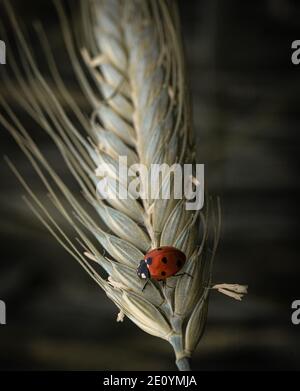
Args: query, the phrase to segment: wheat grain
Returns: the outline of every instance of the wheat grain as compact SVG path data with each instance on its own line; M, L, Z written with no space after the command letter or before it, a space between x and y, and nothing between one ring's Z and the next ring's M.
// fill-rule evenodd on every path
M117 320L122 322L125 315L147 333L167 340L174 348L178 369L189 370L188 359L196 347L205 327L209 294L211 287L239 300L246 291L245 287L224 284L212 286L212 265L220 234L220 209L207 197L205 210L201 213L186 210L184 200L177 200L172 193L170 199L158 199L150 196L140 202L132 197L125 199L115 198L104 201L96 197L95 186L102 177L99 167L105 167L111 181L118 177L118 156L127 156L129 166L140 162L147 167L154 163L181 164L195 162L190 111L177 11L173 3L168 1L108 0L82 1L83 30L77 29L77 41L87 68L94 81L93 88L83 71L64 10L60 2L55 1L67 50L80 85L91 108L89 121L83 114L64 84L50 50L48 41L40 25L36 26L55 86L77 119L77 123L86 133L85 138L66 113L60 101L36 65L31 50L8 3L7 8L25 59L22 73L13 57L9 57L22 94L11 88L9 76L5 78L5 84L18 103L51 137L64 158L67 165L80 186L85 198L93 207L95 213L87 212L77 194L72 193L49 165L32 138L2 98L1 102L10 120L0 114L0 121L8 129L29 159L50 195L51 201L75 231L85 251L80 250L73 239L69 238L25 182L13 165L8 162L29 195L28 205L54 236L83 267L100 286L120 310ZM175 246L187 255L183 276L171 278L167 287L153 280L142 292L143 284L135 275L138 262L148 250L163 245ZM109 275L107 281L94 270L93 263L101 266ZM157 184L153 194L158 194L162 187L172 185L169 179L162 184ZM151 179L140 173L140 180L146 189ZM96 214L100 216L106 228L97 223ZM94 244L86 230L96 239L98 244ZM102 255L99 245L106 251L107 256ZM70 213L70 206L76 214Z

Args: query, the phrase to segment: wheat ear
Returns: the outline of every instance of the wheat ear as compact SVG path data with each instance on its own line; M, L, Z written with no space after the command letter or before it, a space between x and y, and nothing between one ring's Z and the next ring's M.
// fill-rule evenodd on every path
M141 163L148 167L152 164L195 164L190 112L177 11L173 2L165 0L144 1L128 0L87 0L81 2L82 30L77 31L75 46L69 27L67 18L60 2L55 1L67 50L80 85L91 108L89 121L77 105L61 78L41 25L37 27L55 87L77 121L73 123L49 83L40 72L32 56L32 52L21 31L8 3L7 8L24 56L22 72L12 56L11 63L21 94L10 87L9 74L4 79L5 84L18 103L51 137L64 158L67 165L80 186L84 197L93 206L93 212L87 210L77 194L73 194L51 167L30 135L2 98L1 102L9 118L0 114L0 122L8 129L29 159L44 185L53 204L73 228L84 250L80 249L73 239L67 236L49 211L35 195L11 162L8 162L29 195L26 200L32 210L53 235L93 278L120 310L117 320L121 321L126 316L147 333L167 340L175 351L177 367L181 370L189 370L189 358L199 342L205 326L209 293L212 287L212 263L217 247L220 231L220 208L207 197L205 211L186 211L185 200L176 200L172 192L170 199L147 198L139 201L129 196L126 200L114 196L105 201L96 196L95 188L105 169L109 184L118 178L118 156L126 156L128 165ZM149 249L164 245L173 246L183 251L188 258L181 278L171 278L167 286L152 280L145 290L136 273L138 263ZM246 292L245 286L221 284L213 288L238 299ZM83 71L77 48L78 44L86 67L93 79L93 87ZM94 270L97 263L108 273L108 279L103 278ZM149 178L139 171L139 181L145 189L148 185ZM154 195L172 183L170 179L154 188ZM106 228L96 221L99 214Z

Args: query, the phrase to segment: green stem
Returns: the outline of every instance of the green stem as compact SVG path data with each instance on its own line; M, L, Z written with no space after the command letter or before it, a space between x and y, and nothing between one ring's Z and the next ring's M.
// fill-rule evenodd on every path
M187 357L182 357L182 358L176 361L176 364L180 372L181 371L189 371L191 370L189 360Z

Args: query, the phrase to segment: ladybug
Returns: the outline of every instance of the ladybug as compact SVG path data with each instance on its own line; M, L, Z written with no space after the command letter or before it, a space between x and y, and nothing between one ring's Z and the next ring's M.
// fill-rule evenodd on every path
M170 277L175 275L183 266L186 260L185 254L181 251L174 247L168 246L164 246L148 251L145 256L143 260L141 260L137 269L137 274L141 279L148 280L151 278L158 281L163 281Z

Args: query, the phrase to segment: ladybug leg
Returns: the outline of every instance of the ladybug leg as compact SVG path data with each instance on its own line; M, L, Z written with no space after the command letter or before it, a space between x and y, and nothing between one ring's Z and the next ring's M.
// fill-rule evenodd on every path
M142 289L142 291L144 291L146 287L149 282L149 280L147 279Z

